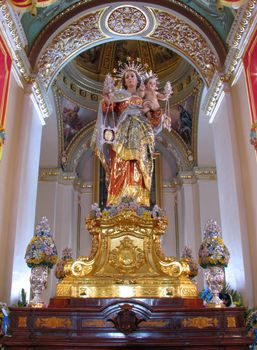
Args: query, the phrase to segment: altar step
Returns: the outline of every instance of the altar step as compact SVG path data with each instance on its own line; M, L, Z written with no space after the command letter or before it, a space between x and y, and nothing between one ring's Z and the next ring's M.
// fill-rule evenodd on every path
M153 350L164 349L231 350L248 350L252 340L247 337L244 319L244 308L205 308L200 299L194 298L190 299L172 298L139 298L129 299L115 298L111 299L103 298L55 298L50 301L49 307L44 309L22 308L11 308L11 323L10 328L11 336L3 338L2 343L6 349L18 350L25 349L95 349L148 349Z

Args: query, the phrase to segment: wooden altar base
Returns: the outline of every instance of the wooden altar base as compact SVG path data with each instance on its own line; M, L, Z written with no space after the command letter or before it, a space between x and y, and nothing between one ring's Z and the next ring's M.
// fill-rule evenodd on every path
M215 350L219 349L234 350L247 350L252 341L247 336L244 320L244 308L204 308L201 299L160 298L146 298L120 299L92 298L88 299L76 298L55 298L50 301L49 307L44 309L22 308L11 308L11 319L10 332L11 336L6 336L1 340L6 349L18 350L25 349L102 349L148 349L152 350L165 349L195 349Z

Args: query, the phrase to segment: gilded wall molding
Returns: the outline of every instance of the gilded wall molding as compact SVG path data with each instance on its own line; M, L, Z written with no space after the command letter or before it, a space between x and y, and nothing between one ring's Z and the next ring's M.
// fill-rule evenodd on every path
M41 182L54 182L58 184L66 185L71 186L78 192L81 193L92 193L93 187L93 186L92 182L84 182L79 179L75 173L76 172L65 172L60 168L40 168L38 181Z
M73 184L74 180L75 180L76 176L74 172L63 172L61 168L40 168L39 173L39 181L55 182L65 184Z
M78 20L71 23L65 27L62 31L55 35L51 42L43 51L36 66L39 76L43 83L45 88L48 89L53 79L61 66L77 53L91 44L99 42L99 41L107 38L107 36L101 31L99 23L103 10L100 10L93 13L86 14L86 15Z
M217 179L216 167L193 167L195 168L191 171L181 171L178 175L178 183L188 184L192 184L196 183L200 180L212 180L216 181Z
M198 180L215 180L217 179L217 175L216 168L214 167L195 167L194 169L194 173Z
M215 71L219 68L220 64L217 53L214 52L210 45L200 32L198 31L192 26L181 18L179 18L167 12L152 8L151 9L156 19L156 24L152 32L147 36L152 39L165 43L174 48L188 58L199 71L207 84L209 84Z
M236 75L239 68L240 69L243 53L248 41L248 39L253 31L256 25L257 17L257 0L249 0L246 6L243 7L238 13L235 19L234 25L230 33L228 40L230 47L224 66L223 72L216 72L212 80L210 88L203 105L203 108L207 116L210 117L213 113L221 95L224 88L224 83L231 83Z

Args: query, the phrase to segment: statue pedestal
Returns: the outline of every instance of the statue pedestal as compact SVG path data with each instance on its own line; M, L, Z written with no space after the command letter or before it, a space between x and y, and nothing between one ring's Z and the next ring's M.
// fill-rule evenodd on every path
M92 236L92 249L89 257L82 257L75 261L69 261L65 267L66 276L57 286L57 297L107 298L124 297L128 298L161 297L179 297L184 298L197 297L197 288L195 283L188 278L190 271L186 259L178 261L173 257L165 257L161 249L160 240L167 226L167 218L155 218L138 216L133 210L126 208L112 218L87 219L86 226Z

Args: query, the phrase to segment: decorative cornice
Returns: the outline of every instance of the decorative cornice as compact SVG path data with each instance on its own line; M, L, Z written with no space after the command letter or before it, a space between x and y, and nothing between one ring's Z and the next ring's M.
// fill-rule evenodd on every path
M200 180L215 180L217 179L216 172L216 168L212 167L196 167L191 171L183 171L179 173L178 178L178 183L189 184L194 184L198 182Z
M21 80L25 83L21 85L28 84L31 88L31 92L33 93L35 100L38 105L39 109L42 114L43 118L49 116L51 109L50 103L46 94L42 88L40 83L31 73L31 67L25 49L27 42L19 18L8 3L2 0L0 0L0 12L1 28L6 40L11 53L14 67L17 73L22 79Z
M216 168L214 167L195 167L194 169L194 173L198 180L216 180L217 178Z
M60 183L65 184L73 184L74 181L76 177L75 173L73 173L63 172L62 169L58 168L41 168L39 171L39 181L51 181Z
M100 18L103 10L100 10L93 13L88 14L81 18L69 24L61 31L56 34L49 45L44 48L36 67L39 76L43 83L47 91L53 79L63 64L69 60L81 50L91 44L107 38L107 37L100 29Z
M245 6L239 11L235 20L236 25L232 29L231 33L228 40L231 47L228 53L224 66L223 72L216 73L213 78L210 88L203 105L204 110L207 116L211 116L214 111L223 90L223 82L229 82L233 81L233 77L237 74L237 70L240 69L240 65L245 47L247 43L246 37L250 37L251 34L255 28L257 13L257 0L250 0L246 6Z
M93 185L92 183L86 183L77 178L76 174L72 172L65 172L60 168L41 168L39 172L39 179L37 179L41 182L54 182L60 184L73 186L76 191L81 192L85 192L92 191Z

